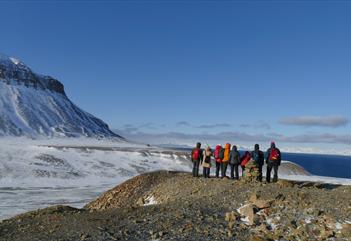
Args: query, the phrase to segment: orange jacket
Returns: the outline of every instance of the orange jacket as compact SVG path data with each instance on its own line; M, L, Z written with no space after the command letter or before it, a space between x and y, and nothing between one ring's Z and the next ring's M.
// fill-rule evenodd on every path
M226 142L224 154L224 160L223 158L222 162L228 162L229 160L230 152L231 144L227 143Z

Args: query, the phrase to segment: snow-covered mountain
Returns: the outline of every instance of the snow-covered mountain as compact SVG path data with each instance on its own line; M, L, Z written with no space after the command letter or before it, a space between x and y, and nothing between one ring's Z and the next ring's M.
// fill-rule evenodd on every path
M90 114L82 110L70 101L65 93L63 84L52 77L36 74L32 70L19 60L0 54L0 136L8 135L13 136L26 136L33 137L44 136L55 137L59 136L76 137L84 136L91 137L111 137L122 138L110 130L106 123Z

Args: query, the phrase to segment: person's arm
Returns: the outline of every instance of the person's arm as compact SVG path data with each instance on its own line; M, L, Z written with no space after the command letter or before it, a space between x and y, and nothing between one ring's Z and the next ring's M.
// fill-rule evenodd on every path
M279 149L278 150L279 156L279 160L278 165L282 164L281 163L281 159L282 161L281 157L281 153Z

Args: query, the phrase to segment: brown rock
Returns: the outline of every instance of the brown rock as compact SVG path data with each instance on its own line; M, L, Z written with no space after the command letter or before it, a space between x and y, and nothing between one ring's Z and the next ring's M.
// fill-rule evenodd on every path
M269 230L265 224L261 224L258 228L258 230L264 233L270 232L269 231Z
M290 181L279 179L277 183L279 187L284 188L288 187L292 187L295 185Z
M254 223L254 216L255 218L254 210L254 206L251 204L249 204L244 206L239 209L239 213L246 217L248 222L249 222L249 225L253 225Z
M237 211L230 211L232 212L227 212L225 215L225 221L230 222L236 221L240 215Z
M261 209L268 208L270 207L272 202L271 201L261 200L257 200L253 203L257 208Z
M249 200L249 202L254 203L259 199L259 197L255 191L250 197Z
M342 225L342 229L340 231L341 237L348 238L350 238L351 236L351 224L347 223Z

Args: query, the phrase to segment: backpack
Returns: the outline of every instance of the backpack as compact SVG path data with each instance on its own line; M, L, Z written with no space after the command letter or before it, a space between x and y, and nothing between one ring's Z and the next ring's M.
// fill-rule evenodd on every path
M214 157L215 159L219 159L219 156L220 150L221 149L217 148L214 153Z
M279 158L279 154L278 150L274 148L273 150L272 148L270 154L269 159L271 161L277 161Z
M200 156L200 149L197 148L193 150L192 159L195 160L199 160Z
M259 160L259 152L253 151L252 154L252 158L255 162L256 163L258 164Z
M225 159L224 158L224 154L225 150L223 147L219 152L218 158L221 160Z

